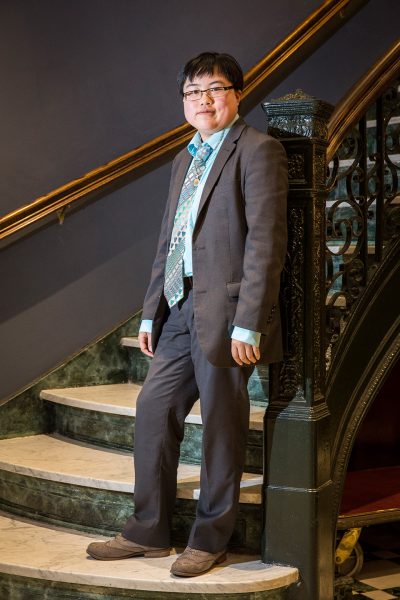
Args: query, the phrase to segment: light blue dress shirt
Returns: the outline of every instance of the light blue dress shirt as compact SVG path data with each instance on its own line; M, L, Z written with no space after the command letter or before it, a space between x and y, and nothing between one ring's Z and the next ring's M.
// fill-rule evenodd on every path
M217 156L220 148L231 127L238 118L237 114L236 117L228 127L212 135L207 139L207 143L213 150L207 160L205 169L200 179L200 181L193 196L192 205L188 220L187 228L185 236L185 248L183 258L185 276L193 276L192 257L192 238L197 216L199 205L206 181ZM188 145L188 151L195 158L198 149L204 143L198 131Z
M208 138L207 142L213 149L206 163L206 167L201 177L193 197L192 206L188 219L188 223L185 238L185 248L183 257L184 271L185 276L193 276L192 257L192 237L202 193L208 176L224 140L230 129L239 117L237 114L234 119L227 128L215 133ZM261 334L239 327L235 326L231 335L233 339L245 342L255 346L259 346ZM199 132L196 133L188 145L188 151L194 158L198 149L203 143ZM152 320L142 320L139 331L144 332L151 333L152 329Z

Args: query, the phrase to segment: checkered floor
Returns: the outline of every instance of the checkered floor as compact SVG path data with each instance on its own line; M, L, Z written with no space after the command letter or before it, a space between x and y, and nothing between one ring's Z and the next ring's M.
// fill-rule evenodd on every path
M364 528L359 541L363 549L364 555L364 562L361 572L356 576L352 591L352 600L359 599L386 600L400 598L400 522L392 523Z

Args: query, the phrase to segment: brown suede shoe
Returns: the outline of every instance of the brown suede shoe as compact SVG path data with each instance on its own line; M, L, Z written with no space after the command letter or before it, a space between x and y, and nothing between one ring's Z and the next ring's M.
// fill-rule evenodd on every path
M171 565L171 574L182 577L191 577L200 575L210 570L213 566L221 563L226 560L226 550L214 554L204 551L187 547L175 562Z
M100 560L117 560L127 558L143 556L149 558L155 558L169 556L170 552L170 548L157 548L140 545L126 539L119 533L115 538L105 542L94 542L90 544L87 549L87 553L93 558Z

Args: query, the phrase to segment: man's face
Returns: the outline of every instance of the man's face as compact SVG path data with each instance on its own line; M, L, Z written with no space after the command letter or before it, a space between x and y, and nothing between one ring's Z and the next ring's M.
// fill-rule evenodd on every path
M200 100L191 101L184 99L183 103L185 117L189 124L196 128L199 132L203 141L204 141L214 133L219 131L228 126L237 113L241 92L232 89L225 92L224 96L212 98L207 94L203 94ZM183 92L197 89L204 90L211 87L230 86L231 82L218 72L214 71L213 75L203 75L194 77L193 81L187 80L183 87Z

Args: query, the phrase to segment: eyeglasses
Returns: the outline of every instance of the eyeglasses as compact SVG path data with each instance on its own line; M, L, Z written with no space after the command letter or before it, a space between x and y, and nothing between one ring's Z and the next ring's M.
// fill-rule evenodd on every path
M201 90L197 89L188 91L183 93L184 100L195 101L200 100L203 93L207 94L210 98L216 98L224 96L228 90L235 88L232 84L231 86L215 87L209 88L205 90Z

